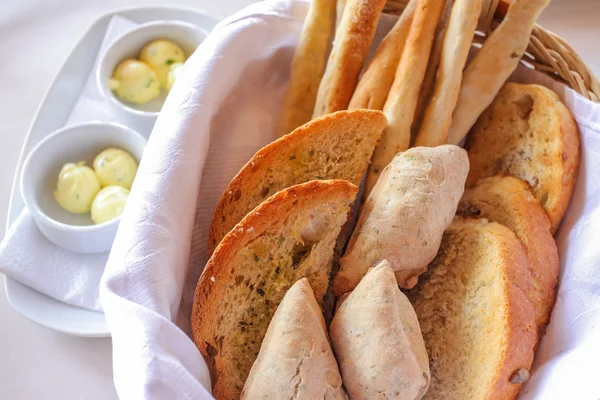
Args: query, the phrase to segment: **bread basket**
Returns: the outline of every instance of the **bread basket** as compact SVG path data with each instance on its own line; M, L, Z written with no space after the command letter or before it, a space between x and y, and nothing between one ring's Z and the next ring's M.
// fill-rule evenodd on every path
M522 57L521 62L526 66L544 73L556 80L565 84L586 98L594 102L600 102L600 83L581 58L570 45L557 35L536 24L533 30L526 54ZM505 14L510 4L510 0L484 0L478 28L478 35L474 40L481 41L485 38L485 34L494 29ZM408 2L408 0L388 0L384 9L385 14L400 15Z

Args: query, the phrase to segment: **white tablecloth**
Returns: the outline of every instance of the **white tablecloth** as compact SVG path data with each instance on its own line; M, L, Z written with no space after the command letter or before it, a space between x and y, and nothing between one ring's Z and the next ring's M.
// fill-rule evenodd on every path
M20 148L30 122L43 95L60 66L79 37L96 18L111 9L137 4L135 0L82 1L78 0L10 0L4 3L0 15L0 51L3 61L0 65L0 118L0 136L2 140L0 153L0 227L4 227L11 186ZM0 399L69 399L73 398L108 399L116 397L112 383L111 346L109 339L85 339L69 337L40 327L28 321L11 309L6 300L3 287L0 291L0 377ZM596 42L600 32L597 22L600 18L599 0L554 0L543 15L541 23L560 35L572 45L595 71L600 76L600 54ZM203 8L215 17L220 19L253 2L253 0L177 0L169 3ZM159 0L145 0L142 4L165 4Z

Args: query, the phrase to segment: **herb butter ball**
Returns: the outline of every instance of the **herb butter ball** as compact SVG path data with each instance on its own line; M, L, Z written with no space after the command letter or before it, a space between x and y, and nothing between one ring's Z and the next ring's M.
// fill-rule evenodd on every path
M130 189L136 174L138 166L136 161L130 154L123 150L115 148L108 148L100 153L95 159L93 163L94 170L98 177L102 186L105 187L115 185Z
M162 39L149 42L142 50L139 57L140 60L148 64L154 71L160 83L160 88L167 88L169 71L171 66L176 63L183 63L185 60L185 55L182 49L178 45L171 41Z
M109 81L109 87L121 100L137 104L144 104L157 97L160 93L159 81L154 71L146 64L137 60L125 60L115 70L112 77Z
M63 166L59 174L56 189L53 194L56 200L62 208L71 213L80 214L86 213L90 211L94 198L101 189L101 183L95 172L89 167L80 162L76 164L68 163Z
M101 190L94 199L91 209L91 217L94 223L99 224L109 221L120 216L124 210L130 191L127 189L120 186L107 186Z

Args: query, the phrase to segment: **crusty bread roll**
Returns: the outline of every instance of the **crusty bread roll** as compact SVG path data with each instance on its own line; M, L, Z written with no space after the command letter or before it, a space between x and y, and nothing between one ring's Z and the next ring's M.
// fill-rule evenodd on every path
M331 348L322 312L307 279L303 277L288 290L272 318L261 346L258 356L251 369L240 399L259 399L272 400L293 398L298 399L347 399L342 384L342 378Z
M334 293L338 296L345 292L353 289L371 266L376 262L385 259L389 261L395 272L398 283L402 288L412 288L416 283L419 275L425 271L429 262L435 257L444 231L451 222L464 189L464 185L469 169L467 153L461 148L451 145L445 145L434 148L419 147L410 149L397 155L384 171L372 192L364 204L346 251L340 262L340 269L334 280Z
M468 151L471 168L467 181L467 187L474 186L480 179L499 174L509 174L520 178L528 182L534 195L546 212L550 220L552 233L556 232L566 211L574 191L580 160L580 141L578 127L574 117L553 91L542 86L507 83L481 117L469 135L465 145Z
M410 0L408 4L395 24L381 42L373 58L363 73L349 105L349 109L364 108L382 110L394 80L397 67L404 49L413 19L415 8L419 0Z
M445 232L438 254L420 280L418 285L407 293L417 315L427 351L431 361L431 383L424 400L468 400L514 399L528 376L533 361L536 332L534 308L530 300L532 289L527 257L524 247L511 230L501 224L480 220L457 217Z
M473 126L481 114L491 103L507 79L516 68L527 47L534 24L540 14L551 0L514 0L510 6L506 15L501 23L488 37L479 51L464 71L458 102L452 116L452 122L449 130L447 143L454 144L459 144Z
M358 186L363 178L374 148L386 124L386 120L382 112L374 110L341 111L323 116L310 122L259 150L229 183L216 207L209 232L209 250L211 254L224 236L251 210L274 193L288 187L315 179L340 179L349 181Z
M325 68L327 53L334 26L336 7L336 0L313 0L308 11L292 61L289 83L285 93L279 120L279 136L286 135L311 119L316 101L317 93Z
M535 197L531 193L527 183L517 178L509 176L495 176L480 180L475 187L465 190L457 210L457 214L487 219L491 221L500 223L511 229L524 245L527 253L533 288L531 300L535 308L537 329L539 334L543 333L548 322L556 297L556 292L559 270L559 258L556 243L552 236L550 223L546 214Z
M330 328L331 339L342 374L343 382L351 399L391 399L414 400L420 399L426 393L430 379L429 361L415 312L407 298L398 288L393 271L388 262L384 260L369 271L356 288L347 298L336 312Z
M334 43L323 78L319 87L313 118L336 111L347 109L357 84L359 75L363 67L369 49L382 11L386 0L348 0L344 9L341 21L335 35Z
M467 59L481 10L482 0L456 0L453 6L443 42L440 63L438 68L432 96L426 109L420 129L415 141L415 146L426 146L433 147L446 143L449 129L452 119L452 113L457 102L462 78L462 71Z
M384 113L388 120L388 124L374 153L366 178L364 192L366 196L370 193L383 169L389 164L397 153L408 149L410 142L410 131L416 109L419 93L429 58L436 27L443 9L445 2L438 0L419 0L405 48L399 63L393 84L384 107Z
M218 399L238 399L259 350L270 321L286 292L295 282L304 277L308 279L318 303L322 303L329 284L335 247L341 228L347 220L348 213L356 197L358 188L349 182L338 180L312 181L280 191L259 205L228 233L209 260L197 284L191 318L192 333L194 341L206 360L213 378L213 395Z

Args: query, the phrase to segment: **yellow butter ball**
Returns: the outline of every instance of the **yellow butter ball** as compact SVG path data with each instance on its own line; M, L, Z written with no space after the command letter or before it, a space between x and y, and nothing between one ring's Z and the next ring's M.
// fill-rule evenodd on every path
M114 185L121 186L130 190L136 174L138 166L136 161L130 154L123 150L115 148L108 148L100 153L95 159L93 163L94 170L100 181L102 187Z
M159 81L154 71L146 64L137 60L126 60L120 64L115 70L112 77L109 81L109 86L121 100L137 104L143 104L148 102L157 97L160 92L160 88Z
M148 43L142 50L139 57L140 60L148 64L154 71L160 83L160 88L167 88L169 71L171 66L176 63L183 63L185 60L185 55L181 47L169 40L161 39Z
M168 73L166 89L168 91L170 91L181 70L183 66L183 63L178 63L171 64L171 66Z
M68 163L63 166L58 176L57 185L54 195L56 200L62 208L69 212L77 214L81 214L89 212L94 198L101 188L100 180L91 168L81 162L76 164Z
M91 217L94 223L99 224L109 221L120 216L124 210L130 191L127 189L120 186L107 186L101 190L94 199L91 209Z

